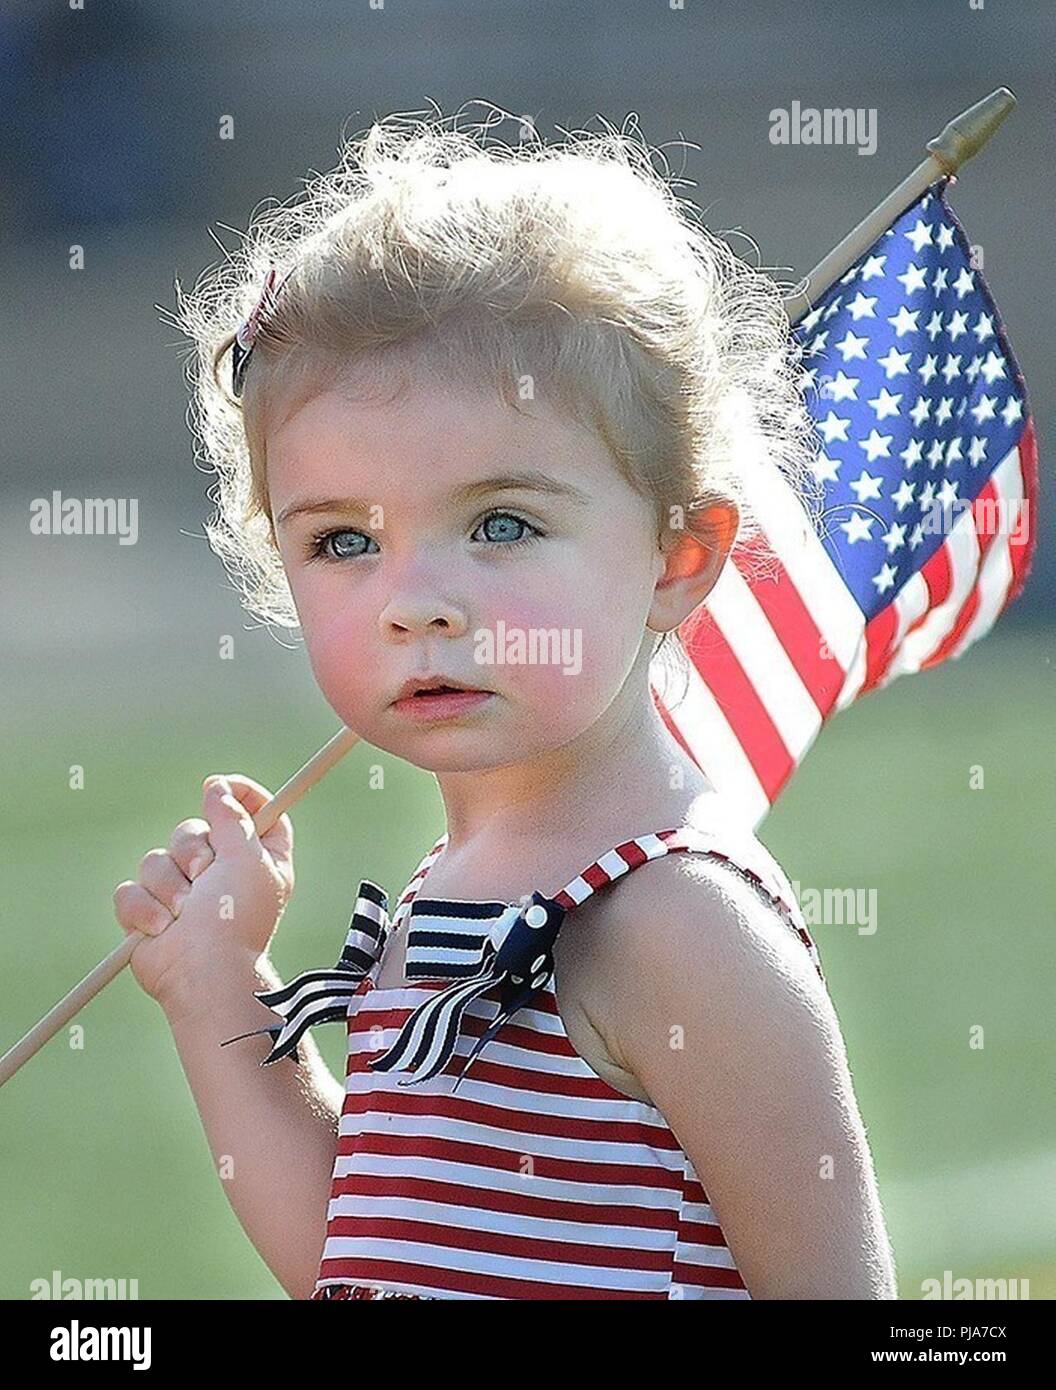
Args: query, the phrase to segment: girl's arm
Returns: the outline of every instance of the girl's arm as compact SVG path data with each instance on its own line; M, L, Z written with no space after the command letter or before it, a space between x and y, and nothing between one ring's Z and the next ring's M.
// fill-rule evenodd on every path
M173 831L168 847L151 849L140 861L137 880L120 883L114 893L115 913L124 930L142 934L129 962L135 978L166 1013L200 1115L222 1185L245 1231L284 1288L294 1297L307 1297L313 1287L323 1243L342 1092L309 1038L299 1045L306 1059L300 1066L289 1059L261 1068L271 1042L266 1035L219 1046L222 1041L277 1021L252 994L280 986L266 951L293 888L293 830L285 815L260 839L252 819L270 797L268 790L246 776L208 777L203 785L203 817L184 820Z
M331 1176L336 1154L338 1118L343 1104L343 1090L324 1063L313 1040L307 1033L297 1045L304 1060L299 1065L287 1058L266 1067L259 1065L272 1044L267 1034L221 1046L220 1041L265 1025L268 1016L252 991L277 988L282 982L266 957L245 952L225 962L214 971L207 987L197 984L192 999L182 1004L167 1000L165 1010L224 1191L248 1237L291 1298L306 1299L314 1287L324 1240Z
M773 908L733 870L713 860L672 856L644 866L610 894L599 948L604 957L599 976L605 986L604 1035L616 1062L638 1078L674 1132L700 1178L750 1294L754 1299L896 1299L895 1271L864 1126L857 1106L838 1018L805 947Z

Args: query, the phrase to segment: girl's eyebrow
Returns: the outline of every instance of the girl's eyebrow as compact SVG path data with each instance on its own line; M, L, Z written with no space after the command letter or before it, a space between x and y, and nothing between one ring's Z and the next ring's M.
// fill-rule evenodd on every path
M581 505L588 505L591 500L589 495L573 485L540 472L530 471L503 475L475 481L453 490L449 496L452 504L476 500L483 496L500 491L526 491L567 498ZM296 515L328 512L359 513L369 512L373 503L364 499L346 496L334 498L308 498L296 500L281 511L276 520L276 526Z

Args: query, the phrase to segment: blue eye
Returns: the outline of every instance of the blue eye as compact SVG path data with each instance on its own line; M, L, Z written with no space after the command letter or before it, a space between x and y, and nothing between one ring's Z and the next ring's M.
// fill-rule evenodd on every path
M370 552L358 546L356 542L364 542L378 549L376 541L359 530L338 529L320 533L312 537L309 546L309 558L336 561L357 557ZM340 538L352 538L351 546Z
M482 519L476 531L480 531L490 527L493 533L484 536L485 541L509 545L529 543L543 534L538 529L514 513L502 511L494 511ZM515 534L518 528L522 533L526 531L532 534Z

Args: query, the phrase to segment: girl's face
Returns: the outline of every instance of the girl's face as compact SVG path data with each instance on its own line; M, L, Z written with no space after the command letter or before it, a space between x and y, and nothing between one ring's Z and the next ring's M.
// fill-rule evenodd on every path
M428 770L464 771L502 766L569 743L597 723L615 701L649 698L628 676L656 636L645 630L656 582L665 571L652 506L623 480L605 446L590 432L534 402L528 417L496 398L415 384L393 402L363 401L338 388L314 396L267 438L269 494L279 546L317 683L337 715L366 741ZM473 687L488 694L468 698L400 697L405 682L421 677Z

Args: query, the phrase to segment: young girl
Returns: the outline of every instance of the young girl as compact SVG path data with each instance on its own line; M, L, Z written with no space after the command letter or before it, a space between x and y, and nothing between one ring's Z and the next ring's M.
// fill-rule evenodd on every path
M119 922L148 936L131 957L137 980L164 1008L230 1201L249 1236L292 1298L895 1298L892 1260L838 1021L788 879L670 734L651 694L650 673L714 585L737 537L751 535L749 460L806 477L811 443L778 287L702 228L635 139L615 132L510 148L436 121L381 121L295 204L262 215L240 254L181 304L181 322L199 344L196 426L219 477L219 513L208 534L257 616L303 630L314 675L333 710L366 741L437 775L447 822L390 911L384 890L364 878L339 962L282 986L266 953L294 883L288 818L259 840L250 819L269 793L246 776L208 777L202 807L114 893ZM347 1018L349 1064L343 1089L326 1070L307 1028Z

